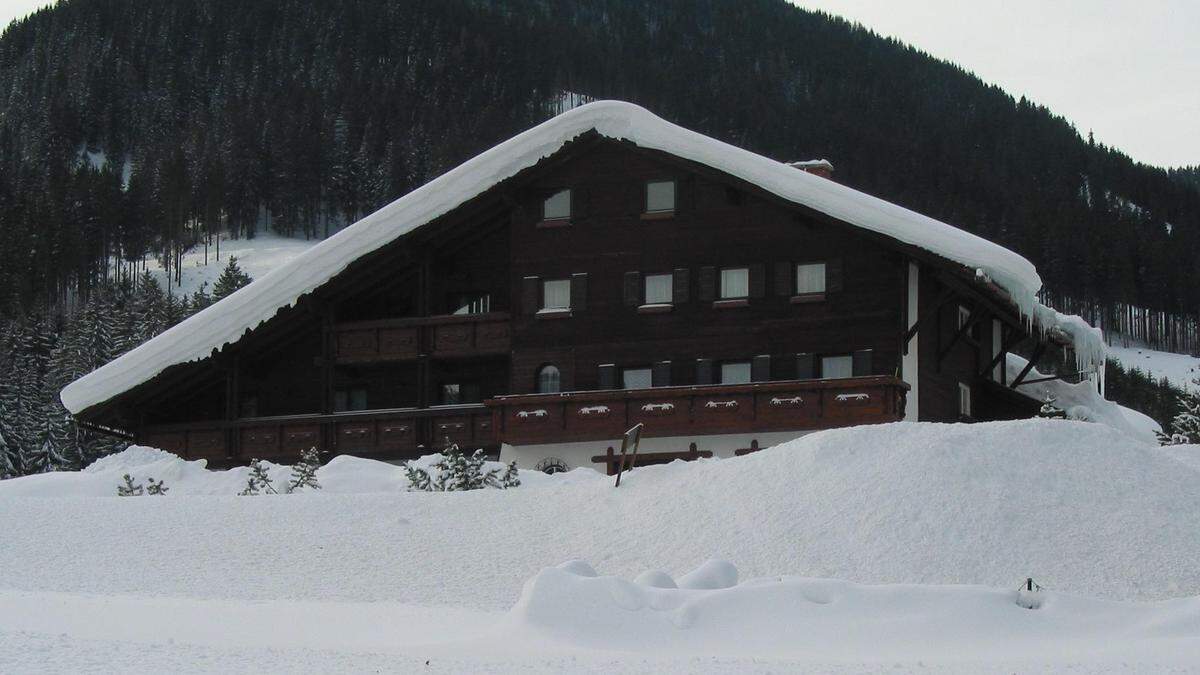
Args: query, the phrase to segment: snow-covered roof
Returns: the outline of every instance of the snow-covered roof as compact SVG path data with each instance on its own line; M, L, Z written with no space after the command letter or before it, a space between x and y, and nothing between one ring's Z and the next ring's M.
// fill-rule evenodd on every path
M1081 359L1088 362L1103 358L1103 342L1083 320L1068 320L1038 303L1036 296L1042 282L1031 262L1007 249L949 225L878 198L667 122L639 106L619 101L600 101L569 110L488 150L355 223L231 295L64 388L59 396L69 412L78 413L146 382L173 365L204 359L334 277L356 260L440 216L563 148L566 143L588 132L677 156L715 169L755 185L779 197L859 227L920 248L973 269L1008 294L1024 316L1044 331L1060 331L1074 341Z

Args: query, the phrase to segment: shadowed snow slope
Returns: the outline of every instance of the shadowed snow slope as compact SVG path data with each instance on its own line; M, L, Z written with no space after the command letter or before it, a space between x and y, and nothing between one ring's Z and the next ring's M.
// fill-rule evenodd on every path
M1010 589L1028 575L1056 591L1119 599L1156 599L1200 594L1200 469L1171 452L1137 442L1100 424L1032 420L969 425L891 424L820 432L746 457L637 469L615 490L607 477L586 473L517 489L434 494L397 492L398 480L379 480L376 493L333 494L334 476L357 460L338 460L329 478L330 492L236 498L232 480L226 496L180 494L166 497L15 497L29 481L40 481L38 493L56 490L69 496L82 474L63 474L0 482L0 518L15 524L0 547L0 589L276 600L369 600L506 610L516 601L524 582L553 561L583 558L605 573L629 579L650 568L679 578L711 557L731 561L744 579L784 574L872 583L979 584Z

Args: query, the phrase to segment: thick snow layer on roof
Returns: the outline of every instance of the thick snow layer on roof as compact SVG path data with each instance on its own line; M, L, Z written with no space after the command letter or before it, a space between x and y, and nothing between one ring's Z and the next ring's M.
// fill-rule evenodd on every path
M149 380L172 365L198 360L234 341L347 268L352 262L449 211L561 149L566 143L589 131L706 165L756 185L780 197L867 230L874 231L931 252L977 271L1008 293L1021 312L1047 331L1055 327L1042 322L1054 318L1035 299L1042 282L1031 262L1012 251L944 223L829 180L800 171L788 165L674 125L631 103L604 100L570 110L486 151L352 225L242 289L119 358L67 386L60 394L65 407L75 414Z

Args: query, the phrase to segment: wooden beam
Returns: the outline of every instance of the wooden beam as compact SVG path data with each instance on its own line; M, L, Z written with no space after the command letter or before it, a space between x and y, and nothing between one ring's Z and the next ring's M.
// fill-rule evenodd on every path
M1008 352L1026 337L1023 333L1010 329L1009 333L1004 339L999 350L989 363L977 376L981 378L998 366Z
M956 294L953 288L946 288L931 307L927 308L918 318L916 322L911 326L907 330L903 337L903 346L905 350L913 337L918 333L920 326L927 322L931 318L937 315L941 308L954 299Z
M972 308L967 320L957 330L948 344L939 351L938 358L939 364L946 357L955 346L985 314L978 306Z
M1012 383L1009 388L1014 389L1022 383L1024 379L1034 367L1037 361L1044 353L1046 349L1046 342L1039 340L1028 362Z

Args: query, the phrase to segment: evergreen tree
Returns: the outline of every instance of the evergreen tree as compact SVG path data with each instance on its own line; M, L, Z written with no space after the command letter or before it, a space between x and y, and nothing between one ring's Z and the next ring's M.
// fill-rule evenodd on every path
M267 494L278 494L273 486L273 482L269 475L268 471L260 459L254 458L249 462L250 472L247 482L247 486L238 494L244 496L258 495L261 492Z
M221 300L240 288L244 287L252 281L251 277L242 271L238 265L236 257L231 256L226 266L214 284L212 298L214 302Z
M1192 379L1192 389L1181 393L1178 399L1179 411L1169 425L1168 433L1159 433L1159 439L1163 445L1174 445L1200 443L1200 392L1200 376Z
M135 484L131 476L127 473L123 475L123 484L117 487L117 496L139 496L143 495L143 486L140 484Z
M311 448L302 452L300 461L296 462L292 468L291 479L287 487L287 492L291 493L305 487L319 490L321 487L316 477L316 472L320 465L319 452L315 447Z

